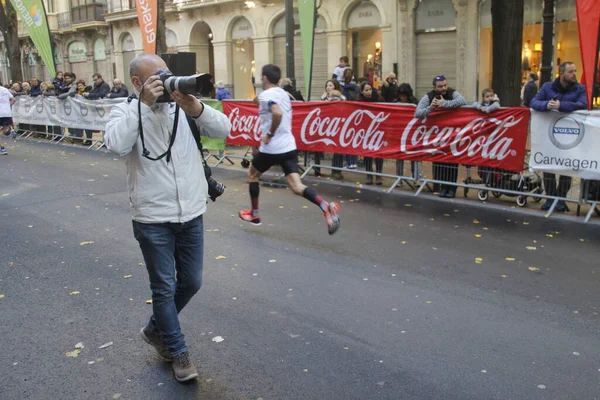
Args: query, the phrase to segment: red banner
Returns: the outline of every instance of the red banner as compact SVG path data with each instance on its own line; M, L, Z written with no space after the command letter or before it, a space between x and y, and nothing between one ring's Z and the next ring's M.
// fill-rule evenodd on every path
M425 120L414 118L415 107L407 106L350 102L317 102L293 103L292 129L299 150L352 154L380 158L441 162L485 166L521 172L524 162L530 109L522 108L505 108L490 114L485 114L478 110L465 108L432 112ZM227 144L249 146L258 145L261 132L257 106L250 102L223 101L223 109L232 124L232 129L227 139Z
M136 0L136 7L138 16L138 20L141 30L145 53L156 54L157 17L158 7L157 0Z

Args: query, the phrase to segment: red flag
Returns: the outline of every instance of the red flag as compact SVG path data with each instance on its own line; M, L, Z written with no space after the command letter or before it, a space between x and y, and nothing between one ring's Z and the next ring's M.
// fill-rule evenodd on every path
M598 42L600 26L600 2L597 0L578 0L576 1L581 57L583 66L582 83L586 86L586 90L588 102L588 108L591 109L593 104L593 93L594 77L596 65L595 65L598 54Z
M155 54L156 52L157 19L157 13L158 9L157 0L136 0L136 7L138 16L138 20L141 30L145 53Z

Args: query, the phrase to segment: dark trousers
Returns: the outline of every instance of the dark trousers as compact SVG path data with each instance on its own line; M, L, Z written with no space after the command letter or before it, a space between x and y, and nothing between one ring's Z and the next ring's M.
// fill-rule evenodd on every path
M376 173L382 173L383 165L383 159L377 158L374 159L370 157L366 157L364 158L365 162L365 168L367 172L373 172L373 160L375 160L375 163Z
M339 168L343 168L344 160L344 155L340 154L336 154L334 153L332 162L332 166L335 167Z
M572 178L568 176L560 176L559 181L557 186L556 178L556 174L546 173L543 174L545 193L550 196L566 197L571 187Z

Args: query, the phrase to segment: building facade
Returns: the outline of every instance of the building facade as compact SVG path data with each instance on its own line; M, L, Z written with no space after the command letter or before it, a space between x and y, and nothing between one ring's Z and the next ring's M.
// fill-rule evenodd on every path
M451 86L459 90L470 100L477 99L480 90L491 85L491 0L317 0L318 8L311 99L320 98L326 82L342 55L348 56L356 78L364 77L371 69L382 80L389 72L396 72L399 81L411 83L418 97L430 89L433 76L446 75ZM166 4L167 45L169 52L196 52L196 71L212 73L216 81L223 81L237 99L251 99L260 89L260 69L266 63L280 64L286 76L285 58L286 44L283 0L176 0ZM55 22L50 23L55 40L58 70L72 70L89 78L96 69L111 77L127 78L129 62L144 50L134 0L43 0L47 2L59 1ZM575 0L556 0L555 47L554 65L567 60L580 64ZM540 64L543 0L526 0L522 61L524 78L529 72L539 72ZM295 37L295 72L298 88L305 92L299 29ZM86 20L84 25L75 22L74 10L63 7L85 2ZM97 22L92 11L101 6L105 10ZM33 70L39 71L39 58ZM108 1L99 5L93 1Z

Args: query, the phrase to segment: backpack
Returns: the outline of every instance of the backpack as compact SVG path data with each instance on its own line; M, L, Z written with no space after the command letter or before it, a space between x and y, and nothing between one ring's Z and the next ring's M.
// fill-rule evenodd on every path
M350 101L359 101L360 91L357 85L350 87L349 87L345 89L346 95L346 99Z

